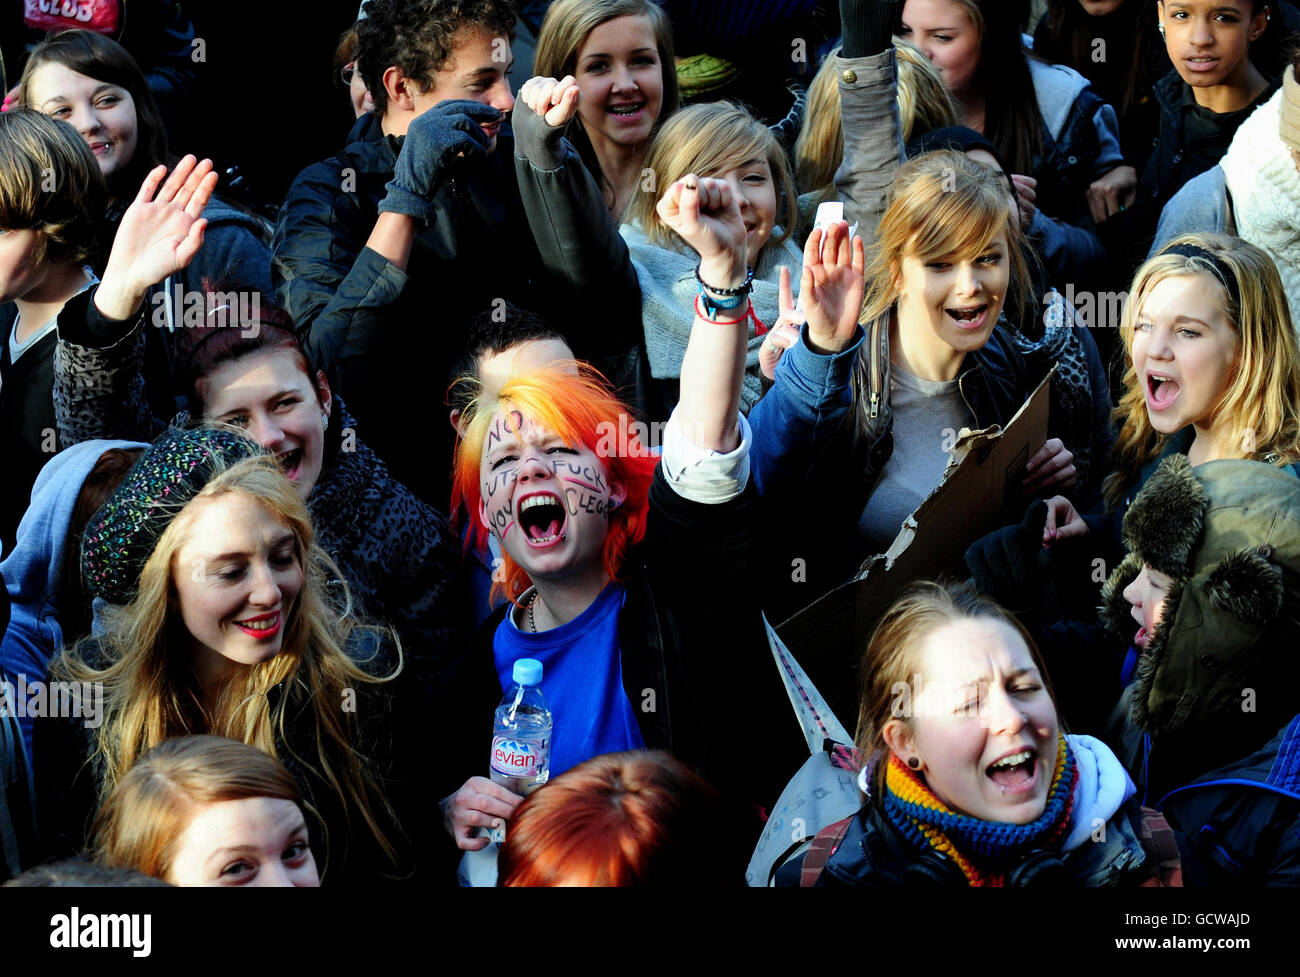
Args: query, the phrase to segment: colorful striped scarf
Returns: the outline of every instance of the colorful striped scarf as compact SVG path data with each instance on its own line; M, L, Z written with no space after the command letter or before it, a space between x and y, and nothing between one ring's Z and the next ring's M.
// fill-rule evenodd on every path
M971 886L1003 886L1006 882L1005 865L1013 858L1035 849L1053 847L1066 837L1071 823L1078 774L1073 755L1064 736L1059 734L1058 755L1045 809L1037 820L1023 825L979 819L953 810L934 796L917 773L910 769L895 756L891 756L886 772L884 810L891 823L917 848L924 850L928 847L953 859L960 868Z

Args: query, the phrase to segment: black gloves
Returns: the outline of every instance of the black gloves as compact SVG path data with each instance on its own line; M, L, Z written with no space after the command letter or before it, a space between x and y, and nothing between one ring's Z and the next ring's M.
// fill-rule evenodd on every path
M1030 504L1022 523L994 531L973 543L965 553L965 562L978 589L1012 611L1023 611L1049 597L1050 552L1043 547L1043 530L1046 522L1047 506L1043 500L1036 500Z
M396 165L393 179L386 185L387 195L378 207L380 212L395 212L426 221L432 214L432 198L443 181L445 169L458 157L486 154L492 142L480 126L503 120L501 111L478 101L460 99L441 102L415 118L409 125Z

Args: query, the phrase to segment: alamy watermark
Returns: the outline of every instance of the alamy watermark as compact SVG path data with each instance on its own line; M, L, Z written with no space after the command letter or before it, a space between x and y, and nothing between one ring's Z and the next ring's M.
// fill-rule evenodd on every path
M86 728L95 729L103 724L104 684L97 682L27 681L25 674L18 674L15 682L8 679L0 680L0 717L31 718L64 718L81 719Z

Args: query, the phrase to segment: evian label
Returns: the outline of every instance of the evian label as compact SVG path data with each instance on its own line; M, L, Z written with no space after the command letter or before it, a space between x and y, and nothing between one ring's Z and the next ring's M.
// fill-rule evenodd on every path
M549 738L532 741L512 738L507 736L495 736L492 743L491 766L496 773L512 777L536 777L547 765L549 749Z

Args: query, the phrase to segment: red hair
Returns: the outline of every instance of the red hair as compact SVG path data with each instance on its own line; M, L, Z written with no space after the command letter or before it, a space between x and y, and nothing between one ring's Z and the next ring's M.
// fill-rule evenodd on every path
M727 881L717 850L716 833L724 822L715 791L680 761L661 751L638 751L601 755L578 765L535 792L514 812L498 860L500 886L626 886L699 884Z
M590 365L577 362L575 374L573 361L559 361L542 369L510 378L493 398L480 391L462 414L464 432L455 449L451 511L456 513L462 505L471 520L471 537L466 541L482 548L488 532L478 517L483 498L481 464L485 440L492 421L503 410L508 417L516 411L553 432L570 445L583 444L603 461L611 483L621 483L628 494L622 504L609 512L609 526L603 549L604 568L611 579L618 580L629 549L644 537L649 487L658 460L640 440L633 410L613 393L604 377ZM504 574L493 573L492 598L502 591L513 602L531 585L526 573L503 551Z

